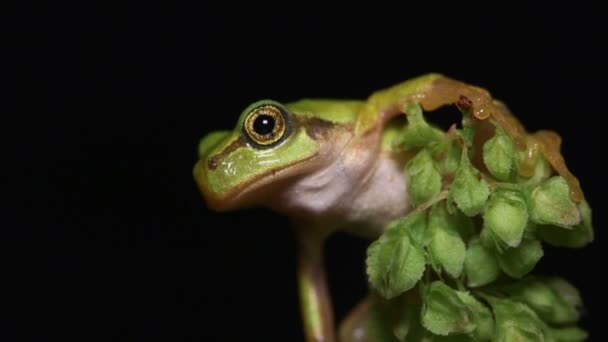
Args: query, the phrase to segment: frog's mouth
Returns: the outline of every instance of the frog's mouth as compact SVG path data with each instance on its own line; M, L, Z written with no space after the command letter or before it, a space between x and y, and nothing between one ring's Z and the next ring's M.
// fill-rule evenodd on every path
M318 153L303 159L284 165L273 170L266 174L256 176L246 179L236 186L227 191L223 192L214 190L209 181L212 173L217 171L209 167L209 163L206 158L198 160L194 168L194 177L203 196L208 207L213 210L218 211L228 211L243 208L257 206L262 206L269 201L271 197L287 187L297 177L306 174L319 167L320 159ZM301 166L306 164L306 168Z

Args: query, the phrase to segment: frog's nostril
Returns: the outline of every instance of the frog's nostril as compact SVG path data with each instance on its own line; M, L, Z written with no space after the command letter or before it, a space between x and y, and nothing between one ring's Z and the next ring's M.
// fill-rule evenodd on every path
M210 170L214 170L218 167L219 163L217 156L215 156L210 158L209 158L207 162L208 167Z

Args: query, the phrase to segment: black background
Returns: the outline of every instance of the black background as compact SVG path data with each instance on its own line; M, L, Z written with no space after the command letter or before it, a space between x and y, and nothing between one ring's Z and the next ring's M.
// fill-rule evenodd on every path
M509 105L530 130L554 129L564 137L563 153L572 171L580 178L587 197L595 211L596 242L583 250L547 249L538 271L565 276L581 290L588 308L582 324L592 332L593 340L601 340L603 311L600 301L605 219L599 174L603 157L599 118L606 115L603 47L607 31L597 9L583 7L465 7L443 10L438 3L422 10L403 3L401 7L317 7L304 3L282 8L249 8L227 3L221 9L199 4L145 5L22 5L8 12L7 66L3 136L7 141L4 188L9 200L2 216L2 283L9 285L2 295L2 332L8 340L66 338L91 339L189 341L215 337L224 340L301 340L295 277L295 244L286 220L261 209L221 215L207 211L191 177L198 139L211 130L231 128L243 108L260 97L288 102L303 97L364 98L373 91L433 70L486 88ZM339 234L328 241L327 260L337 316L342 317L367 291L363 263L367 242Z

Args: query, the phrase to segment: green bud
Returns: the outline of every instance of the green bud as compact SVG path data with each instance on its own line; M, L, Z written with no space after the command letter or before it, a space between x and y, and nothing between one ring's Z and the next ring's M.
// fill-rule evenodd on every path
M406 164L407 190L411 200L416 205L426 202L439 194L441 190L441 176L429 152L425 149L423 149L411 160Z
M499 265L503 272L514 278L521 278L532 270L543 255L542 244L536 239L529 240L525 238L517 248L509 248L501 254L499 252L497 255Z
M555 324L575 323L579 318L578 304L577 307L550 285L551 277L545 281L543 278L530 277L530 278L497 287L501 291L509 294L511 299L525 303L536 312L538 316L548 323ZM564 282L561 278L559 281Z
M586 341L589 335L583 330L574 326L570 327L558 328L549 328L548 332L555 342L579 342Z
M384 297L388 299L392 298L414 287L423 274L425 267L425 259L424 252L422 248L412 243L406 226L399 229L392 229L371 244L367 251L367 257L366 261L368 278L372 286Z
M422 297L423 304L421 318L421 322L424 327L433 333L439 335L446 335L452 333L469 333L475 329L475 325L473 322L473 318L464 302L461 300L456 291L440 281L435 281L426 287L423 292Z
M570 306L578 309L582 307L583 303L578 289L564 279L557 277L546 277L542 278L544 282L554 290L558 297L564 300Z
M462 156L460 164L456 172L454 180L451 187L449 196L456 204L461 211L468 216L473 216L479 213L483 208L490 193L489 187L486 181L480 178L479 173L471 164L468 158L466 150L464 150Z
M528 213L525 198L519 193L515 191L503 190L498 190L490 198L489 203L484 213L484 224L498 237L509 246L516 247L520 244L525 229L528 221Z
M501 288L510 294L511 299L523 302L535 311L539 316L545 320L552 312L554 303L557 299L553 291L546 285L541 282L529 279Z
M425 121L422 109L417 103L407 103L403 109L407 114L408 124L400 137L396 139L395 144L398 148L409 149L417 147L424 147L433 142L440 141L444 136L444 132L431 126Z
M548 337L545 333L546 326L538 317L527 305L507 299L502 299L491 297L487 298L493 310L496 321L496 335L493 340L502 342L525 341L545 341Z
M536 223L554 225L561 227L568 228L578 224L581 220L581 215L575 203L571 200L569 188L567 183L561 176L555 176L544 181L531 192L530 199L530 203L531 219Z
M476 299L467 292L457 291L457 295L464 303L471 314L474 323L476 327L472 334L476 341L481 341L490 340L494 337L495 331L495 325L494 318L489 308Z
M432 262L446 271L450 275L455 278L459 277L462 271L464 261L466 252L466 247L458 231L458 229L454 224L454 220L451 219L443 203L439 203L431 209L429 216L429 221L428 225L431 238L428 249Z
M518 183L529 184L536 184L548 178L553 174L553 170L549 163L540 155L535 159L533 168L532 175L521 175L518 171L516 179ZM522 167L521 163L524 162L528 155L528 151L521 151L517 152L517 156L516 160L518 163L517 169Z
M510 178L513 168L513 163L516 152L515 148L510 138L502 128L496 127L496 134L483 145L483 156L484 162L488 170L496 179L504 181Z
M479 287L490 283L497 279L500 273L500 269L497 262L496 258L493 253L482 245L479 239L475 239L470 242L467 250L464 265L464 269L469 287Z
M537 232L537 236L544 241L554 246L560 247L579 248L583 247L594 240L594 233L591 220L591 210L587 202L584 201L579 204L579 208L581 216L581 222L571 229L564 229L560 227L549 225L539 225Z

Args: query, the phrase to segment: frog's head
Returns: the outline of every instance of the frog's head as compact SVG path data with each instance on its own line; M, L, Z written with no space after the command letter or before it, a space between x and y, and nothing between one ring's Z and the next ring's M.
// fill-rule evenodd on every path
M199 160L194 169L194 176L209 207L215 210L228 210L248 206L262 204L271 196L293 183L298 177L322 168L343 148L351 135L352 125L359 103L355 101L333 102L335 101L304 100L286 105L270 100L262 100L252 104L243 111L234 130L213 132L204 137L199 144Z

